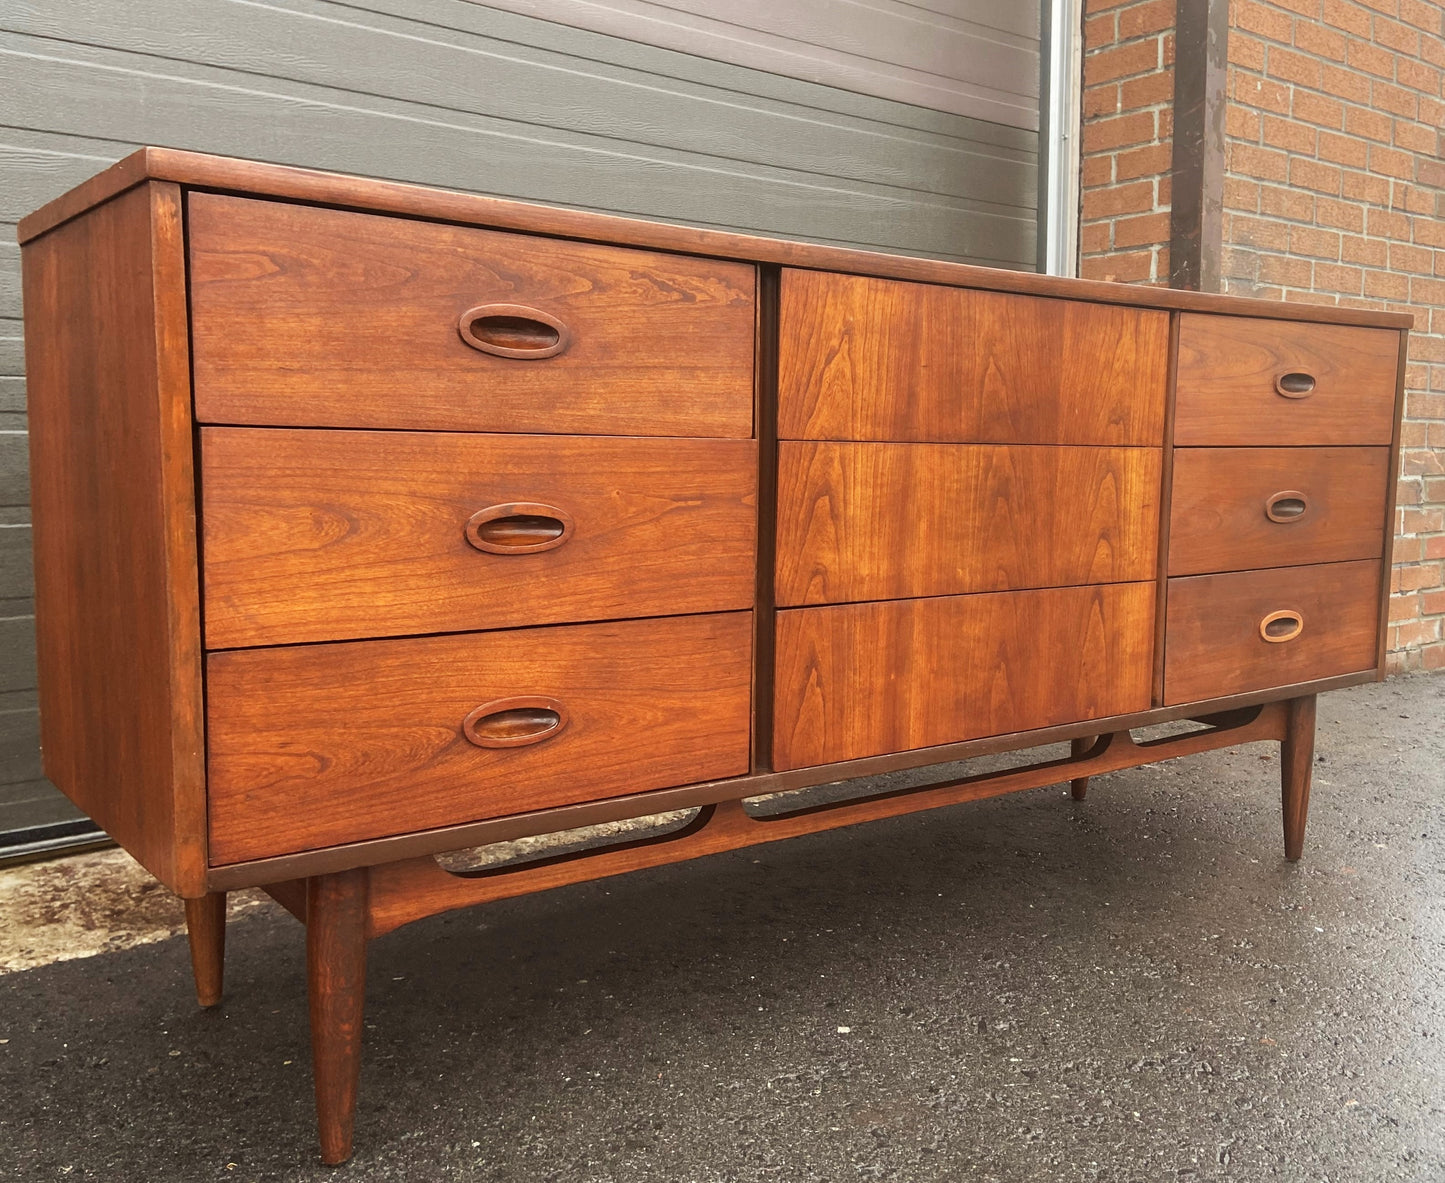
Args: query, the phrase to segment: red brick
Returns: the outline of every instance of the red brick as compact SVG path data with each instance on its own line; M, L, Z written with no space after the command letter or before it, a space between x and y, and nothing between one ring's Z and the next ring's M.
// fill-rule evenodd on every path
M1131 253L1089 258L1081 262L1080 273L1083 278L1096 279L1117 282L1136 282L1153 278L1154 255L1150 250Z
M1331 231L1325 231L1302 225L1290 226L1288 237L1288 249L1295 254L1335 261L1340 258L1341 247L1339 234Z
M1168 242L1170 234L1170 214L1165 212L1121 219L1114 223L1114 239L1116 247L1131 247Z
M1402 301L1409 300L1409 281L1407 277L1396 275L1387 271L1366 271L1363 294L1379 299Z
M1321 10L1320 0L1270 0L1275 6L1287 9L1299 15L1311 18L1318 18Z
M1445 559L1445 535L1423 539L1424 557L1434 559Z
M1341 190L1341 170L1337 167L1297 157L1289 161L1288 177L1290 184L1329 194L1339 194Z
M1229 37L1228 50L1229 63L1232 73L1234 67L1260 72L1264 70L1265 54L1265 43L1257 38L1246 34L1242 30L1234 29Z
M1399 629L1399 642L1402 647L1414 647L1426 645L1432 642L1439 641L1441 636L1440 621L1436 620L1416 621L1402 625Z
M1235 103L1226 103L1225 116L1225 127L1226 135L1234 138L1256 143L1260 138L1262 122L1260 113Z
M1391 143L1394 120L1388 115L1359 106L1348 106L1345 112L1345 129L1349 134L1366 138L1382 143Z
M1084 62L1084 76L1087 84L1093 85L1097 83L1144 73L1160 66L1161 47L1157 38L1110 47L1087 55Z
M1413 303L1436 306L1445 304L1445 280L1417 277L1411 279L1411 299ZM1445 396L1431 396L1441 400L1438 409L1429 416L1433 418L1445 418ZM1430 343L1425 341L1427 349Z
M1396 64L1396 82L1403 86L1429 96L1440 96L1442 72L1433 66L1403 58L1398 58Z
M1232 219L1227 239L1232 245L1246 246L1283 253L1289 249L1289 225L1274 219L1236 216Z
M1233 28L1247 31L1268 39L1285 44L1290 44L1295 21L1292 16L1270 5L1251 0L1233 0L1230 6L1230 23Z
M1082 216L1085 221L1124 214L1149 212L1154 206L1154 192L1152 184L1146 181L1084 192L1082 204Z
M1389 619L1392 622L1417 620L1419 612L1419 596L1414 594L1391 596L1389 602Z
M1354 168L1363 169L1368 165L1369 145L1363 140L1330 132L1320 132L1318 136L1318 155L1320 159Z
M1439 35L1445 30L1441 28L1445 23L1445 14L1438 3L1431 3L1426 0L1400 0L1399 15L1401 20L1426 33Z
M1341 265L1333 263L1317 262L1314 266L1314 286L1321 291L1335 293L1360 294L1363 290L1364 270L1358 267Z
M1265 255L1260 258L1258 271L1259 277L1263 282L1298 288L1309 288L1312 282L1312 265L1306 261L1279 255Z
M1437 671L1445 667L1445 643L1438 643L1425 645L1421 650L1422 668L1428 671Z
M1079 247L1084 255L1104 253L1110 249L1112 222L1102 221L1082 225L1079 230Z
M1394 143L1396 147L1420 154L1434 154L1438 139L1437 130L1422 123L1401 120L1395 122L1394 133ZM1438 160L1430 162L1438 164Z
M1084 10L1086 14L1091 14L1121 7L1125 4L1133 2L1133 0L1086 0Z
M1113 183L1113 166L1115 157L1111 152L1087 157L1080 162L1080 182L1085 189Z
M1344 261L1371 267L1384 267L1387 263L1387 245L1384 240L1373 239L1355 235L1347 235L1342 238L1341 249L1341 257Z
M1445 531L1445 509L1407 509L1403 512L1403 533L1437 533Z
M1258 212L1261 186L1255 181L1226 174L1223 184L1223 202L1226 209ZM1441 233L1445 235L1445 224L1440 224Z
M1115 176L1121 181L1163 174L1170 169L1172 162L1172 145L1164 142L1121 151L1116 154Z
M1406 566L1400 570L1400 591L1418 591L1440 587L1442 583L1442 567L1439 562Z
M1348 231L1361 232L1364 228L1364 211L1358 204L1324 197L1319 197L1316 201L1316 210L1315 219L1320 225Z
M1321 65L1318 60L1306 55L1274 46L1270 46L1267 53L1267 72L1271 77L1319 89L1321 76Z
M1368 209L1367 214L1367 232L1372 236L1382 237L1402 241L1408 241L1410 236L1411 220L1404 215L1380 209Z
M1084 44L1089 51L1117 41L1117 12L1107 12L1086 16L1083 23L1083 32Z
M1262 122L1262 139L1264 144L1271 147L1312 156L1316 150L1317 132L1311 127L1293 120L1285 119L1270 115L1265 115ZM1363 158L1360 162L1360 168L1364 163Z
M1424 592L1420 599L1420 608L1422 616L1433 616L1445 614L1445 590Z
M1427 248L1418 247L1395 241L1389 248L1389 265L1392 270L1399 272L1410 272L1422 275L1432 275L1434 268L1433 252Z
M1146 142L1155 139L1155 115L1151 112L1135 112L1107 118L1092 120L1083 125L1083 138L1085 150L1093 152Z
M1401 54L1417 56L1419 52L1420 39L1418 30L1384 16L1377 16L1374 21L1373 29L1374 41Z
M1368 39L1371 32L1371 17L1348 0L1324 0L1322 18L1328 25Z
M1295 22L1294 43L1297 48L1313 55L1342 63L1346 57L1347 38L1340 33L1315 22L1300 20Z
M1244 175L1282 182L1288 180L1289 158L1285 153L1238 143L1228 145L1227 158L1229 169Z
M1406 118L1415 119L1418 115L1418 96L1410 90L1381 81L1376 81L1371 84L1371 102L1376 107Z
M1105 85L1089 87L1082 92L1081 113L1086 122L1099 116L1117 114L1120 109L1119 88L1117 84L1110 83Z
M1417 159L1415 179L1422 184L1437 188L1445 187L1445 162L1437 159Z
M1251 107L1287 116L1291 110L1290 91L1288 87L1274 80L1236 73L1233 93L1235 102Z
M1175 0L1148 0L1148 2L1122 10L1118 17L1119 40L1126 40L1152 34L1161 33L1174 27L1175 17Z
M1161 105L1172 102L1174 83L1173 69L1162 69L1155 72L1124 80L1119 84L1120 102L1121 108L1127 110Z
M1336 130L1344 127L1344 104L1333 98L1303 90L1295 90L1292 99L1292 113L1295 118Z
M1354 103L1369 105L1371 85L1369 79L1353 69L1326 64L1321 71L1320 89Z
M1310 194L1287 188L1274 186L1261 186L1260 213L1285 220L1312 223L1315 219L1315 198Z

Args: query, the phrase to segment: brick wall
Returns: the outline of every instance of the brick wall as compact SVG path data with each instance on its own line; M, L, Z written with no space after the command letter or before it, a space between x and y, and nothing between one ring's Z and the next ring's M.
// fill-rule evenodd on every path
M1169 227L1175 0L1086 0L1084 38L1081 158L1080 275L1089 278L1148 283L1167 283L1169 274Z
M1222 262L1223 291L1262 298L1409 311L1415 315L1407 387L1389 644L1391 669L1445 669L1445 201L1445 100L1445 3L1440 0L1230 0ZM1085 28L1081 275L1164 283L1168 273L1169 94L1152 91L1171 70L1173 0L1087 0ZM1134 177L1135 160L1157 171Z

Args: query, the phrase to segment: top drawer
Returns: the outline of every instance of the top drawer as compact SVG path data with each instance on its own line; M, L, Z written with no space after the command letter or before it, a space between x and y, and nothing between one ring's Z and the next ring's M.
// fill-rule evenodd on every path
M1168 313L1119 306L797 270L783 271L779 355L779 435L786 439L1161 446L1168 359Z
M1174 442L1180 445L1387 445L1392 443L1400 334L1394 330L1184 313L1180 319Z
M200 193L188 198L196 416L209 423L547 433L747 437L752 435L755 272L747 265L283 203Z

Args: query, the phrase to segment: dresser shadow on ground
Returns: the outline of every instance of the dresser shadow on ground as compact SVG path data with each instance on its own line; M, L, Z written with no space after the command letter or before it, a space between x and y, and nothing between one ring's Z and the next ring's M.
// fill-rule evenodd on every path
M315 1162L301 927L275 910L231 925L226 1003L211 1013L194 1008L183 939L0 978L1 1173L19 1178L229 1179L820 1180L840 1178L1034 1180L1437 1177L1445 1171L1442 916L1442 679L1425 677L1360 688L1323 699L1314 809L1305 863L1290 868L1280 856L1277 745L1257 744L1099 778L1080 804L1062 786L724 855L436 917L377 940L372 948L356 1160L336 1169Z

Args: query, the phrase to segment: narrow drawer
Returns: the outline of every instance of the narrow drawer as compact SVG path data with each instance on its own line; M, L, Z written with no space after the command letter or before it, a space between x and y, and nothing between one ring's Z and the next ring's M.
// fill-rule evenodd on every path
M283 203L194 193L187 204L196 418L209 423L526 432L744 437L752 435L755 272L748 265Z
M1153 579L1156 565L1161 449L782 441L779 448L776 602L781 606L945 595L974 592Z
M500 632L211 653L207 659L210 856L214 864L230 863L745 773L749 767L751 613L741 613Z
M756 446L753 440L636 439L204 427L200 435L206 644L209 649L746 609L755 592Z
M1050 444L1159 445L1162 441L1168 357L1168 314L1159 311L798 270L783 271L779 352L779 432L782 438Z
M1145 710L1150 707L1155 584L1131 583L784 610L777 615L774 720L774 766L783 770Z
M1200 314L1180 315L1174 442L1179 445L1387 445L1392 442L1400 334L1391 330Z
M1235 448L1179 449L1174 453L1169 546L1169 575L1180 575L1376 558L1383 554L1389 448L1326 447L1322 448Z
M1165 667L1165 704L1172 705L1376 669L1380 609L1380 560L1197 576L1170 580L1167 592Z

